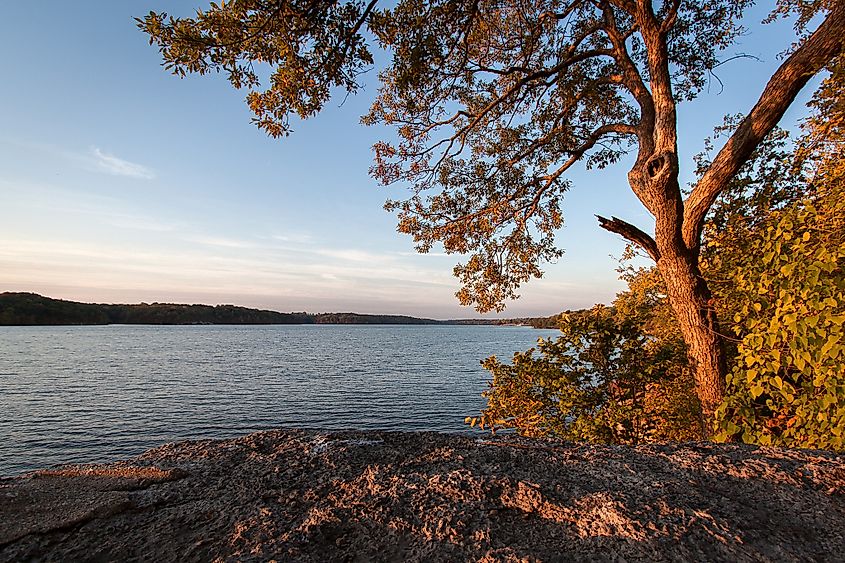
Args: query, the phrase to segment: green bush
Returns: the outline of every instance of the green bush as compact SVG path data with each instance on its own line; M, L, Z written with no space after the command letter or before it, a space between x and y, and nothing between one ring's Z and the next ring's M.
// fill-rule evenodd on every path
M845 196L841 178L828 178L832 183L815 197L774 212L762 229L762 236L751 241L751 252L734 276L735 293L740 303L734 317L737 335L741 336L734 365L727 379L729 396L717 412L719 430L716 439L739 438L746 443L845 450Z

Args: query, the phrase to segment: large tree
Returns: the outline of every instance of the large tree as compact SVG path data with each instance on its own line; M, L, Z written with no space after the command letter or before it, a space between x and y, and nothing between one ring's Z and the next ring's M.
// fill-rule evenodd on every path
M233 85L250 89L247 99L257 125L275 137L289 133L289 116L309 117L320 111L334 90L357 91L360 74L374 62L367 40L372 37L393 57L380 74L379 94L364 122L396 126L397 141L376 143L373 175L384 183L403 182L411 187L410 199L387 203L399 216L399 230L412 235L422 253L440 242L447 252L470 255L454 269L463 285L457 297L481 311L501 308L522 283L541 274L540 264L561 255L553 239L562 222L559 200L569 186L565 173L580 161L600 169L632 151L637 157L628 174L629 186L654 218L653 234L617 218L599 218L600 226L627 239L656 261L696 372L696 389L706 414L723 400L726 367L717 320L699 266L700 235L707 211L811 78L844 49L845 0L779 0L777 12L799 12L797 41L763 90L756 105L746 115L685 199L679 181L677 103L695 98L721 60L719 55L743 30L738 21L752 0L400 0L384 6L353 0L234 0L212 5L189 19L151 13L138 23L160 49L166 67L178 74L224 70ZM267 67L271 70L263 85L259 74ZM811 33L806 25L821 21Z

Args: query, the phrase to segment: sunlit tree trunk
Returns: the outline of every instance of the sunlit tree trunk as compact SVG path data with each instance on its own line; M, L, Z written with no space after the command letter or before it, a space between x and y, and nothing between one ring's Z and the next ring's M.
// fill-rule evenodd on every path
M696 258L682 248L666 248L657 262L657 266L665 283L668 297L687 347L689 360L694 370L697 394L701 403L705 421L709 420L715 410L724 398L725 386L726 360L715 312L710 303L710 291L699 270Z

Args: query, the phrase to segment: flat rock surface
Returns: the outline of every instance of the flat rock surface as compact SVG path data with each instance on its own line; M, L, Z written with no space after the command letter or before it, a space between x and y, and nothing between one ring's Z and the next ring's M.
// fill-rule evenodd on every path
M429 433L333 432L274 430L229 440L185 442L165 445L126 462L95 466L73 466L0 480L0 561L104 561L432 561L842 561L845 556L845 457L828 453L706 444L625 447L577 445L506 437L484 438Z

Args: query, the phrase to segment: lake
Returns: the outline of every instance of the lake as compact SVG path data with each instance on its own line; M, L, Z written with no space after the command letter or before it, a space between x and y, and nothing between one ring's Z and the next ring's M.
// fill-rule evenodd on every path
M77 327L0 327L0 476L61 463L107 462L136 455L152 447L175 440L230 437L273 427L467 432L464 417L477 414L485 403L481 395L491 375L480 367L479 360L494 354L503 359L535 345L538 338L557 335L557 331L525 327L416 325L139 326L113 325Z

